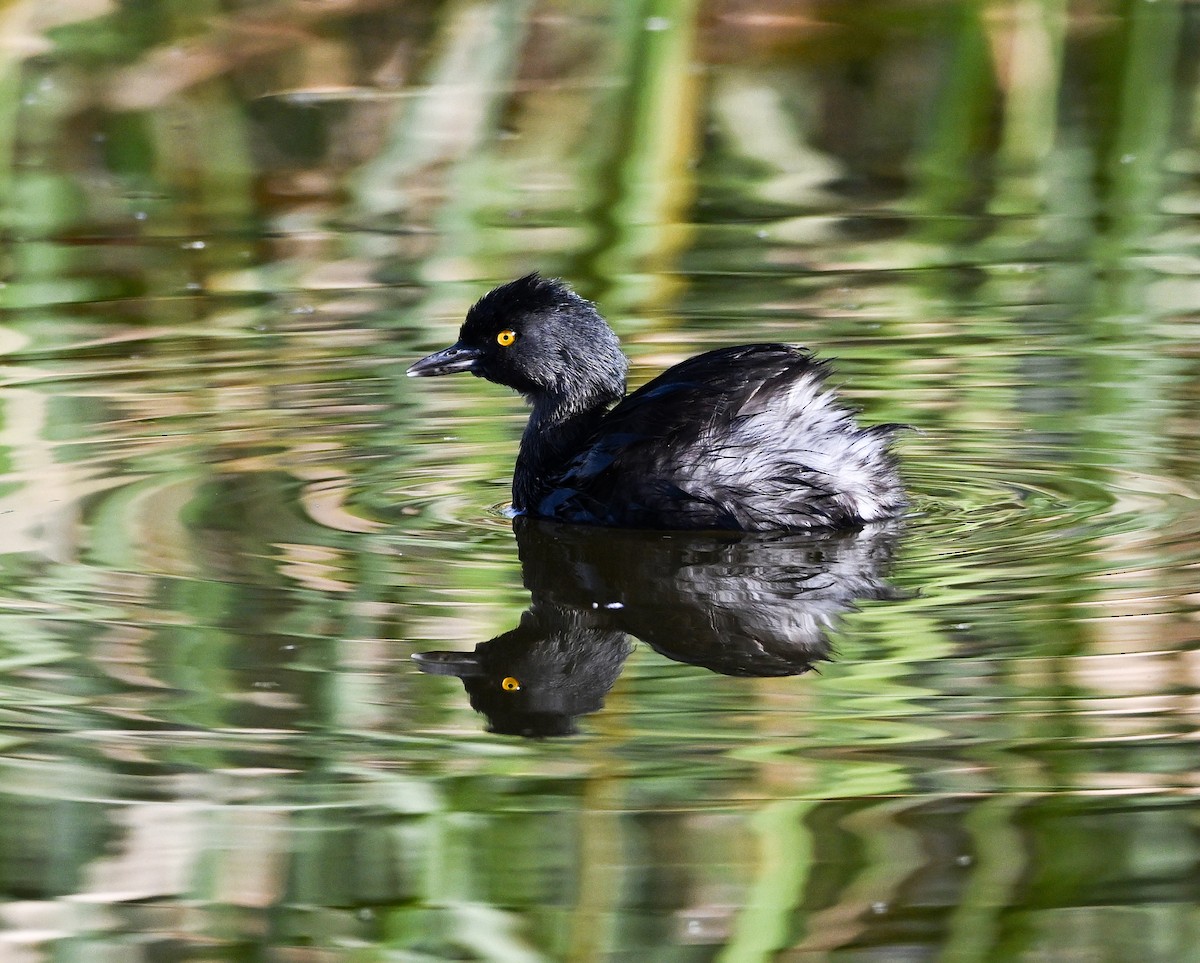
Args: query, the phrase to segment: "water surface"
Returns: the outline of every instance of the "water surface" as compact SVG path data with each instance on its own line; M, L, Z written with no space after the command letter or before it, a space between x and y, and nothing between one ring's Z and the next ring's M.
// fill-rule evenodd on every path
M16 960L998 960L1198 960L1197 783L1200 360L1198 8L1181 0L1067 6L1049 3L601 3L91 4L17 4L4 14L0 467L0 957ZM475 379L406 380L410 360L451 341L466 307L492 284L534 269L568 278L611 319L632 359L635 384L707 346L757 340L797 341L836 359L836 380L866 421L913 424L898 447L915 508L902 525L835 540L581 532L507 519L508 478L525 413L520 400Z

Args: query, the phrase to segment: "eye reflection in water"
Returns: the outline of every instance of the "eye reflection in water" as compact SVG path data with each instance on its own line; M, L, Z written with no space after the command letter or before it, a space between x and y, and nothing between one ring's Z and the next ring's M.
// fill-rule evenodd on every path
M487 717L491 732L536 737L574 734L578 717L600 710L632 648L631 635L667 658L735 677L798 676L830 656L829 632L840 615L861 600L893 599L900 595L885 579L901 529L899 521L871 524L857 531L760 534L626 531L517 518L514 523L524 582L533 599L517 627L466 652L431 651L413 655L422 672L460 677L474 709Z

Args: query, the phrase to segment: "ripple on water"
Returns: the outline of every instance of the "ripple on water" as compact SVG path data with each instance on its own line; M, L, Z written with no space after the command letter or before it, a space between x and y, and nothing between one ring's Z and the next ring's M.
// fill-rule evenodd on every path
M424 536L459 541L473 533L493 533L511 530L511 502L496 500L499 493L507 494L507 480L480 480L475 469L470 465L456 469L407 467L399 471L383 490L372 498L371 517L385 523L399 526L408 531L420 531Z
M1200 489L1174 478L1104 463L1109 454L1043 446L1007 452L985 438L930 435L925 450L939 452L937 460L918 452L903 462L916 513L914 547L925 556L1004 553L1019 548L1031 549L1030 562L1061 549L1064 543L1096 541L1107 537L1136 535L1155 540L1169 530L1178 538L1181 525L1188 533L1200 532Z

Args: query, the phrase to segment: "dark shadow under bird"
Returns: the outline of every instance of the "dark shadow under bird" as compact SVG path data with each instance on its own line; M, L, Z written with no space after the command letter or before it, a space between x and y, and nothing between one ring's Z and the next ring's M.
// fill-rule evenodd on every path
M521 392L532 407L514 470L513 507L521 514L576 523L629 528L765 531L852 527L902 514L907 502L889 445L897 425L860 428L826 383L827 367L804 349L784 344L753 344L716 349L679 363L626 397L627 362L614 333L593 305L559 281L532 274L491 290L469 310L455 344L422 359L407 369L411 377L467 372Z

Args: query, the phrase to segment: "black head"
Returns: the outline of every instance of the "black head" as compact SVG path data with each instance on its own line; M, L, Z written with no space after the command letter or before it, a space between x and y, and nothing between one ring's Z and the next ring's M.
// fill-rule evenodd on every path
M550 605L525 611L517 628L476 646L474 652L441 651L414 653L413 658L424 673L459 676L470 699L471 707L487 716L491 732L540 737L574 734L578 717L601 710L605 696L618 677L632 646L624 632L592 623L594 612L579 613Z
M485 294L469 311L460 329L458 342L411 365L408 376L433 376L464 371L515 389L534 401L548 396L557 403L580 408L613 402L622 396L627 363L615 335L591 302L582 299L561 281L544 278L535 273L500 286Z

